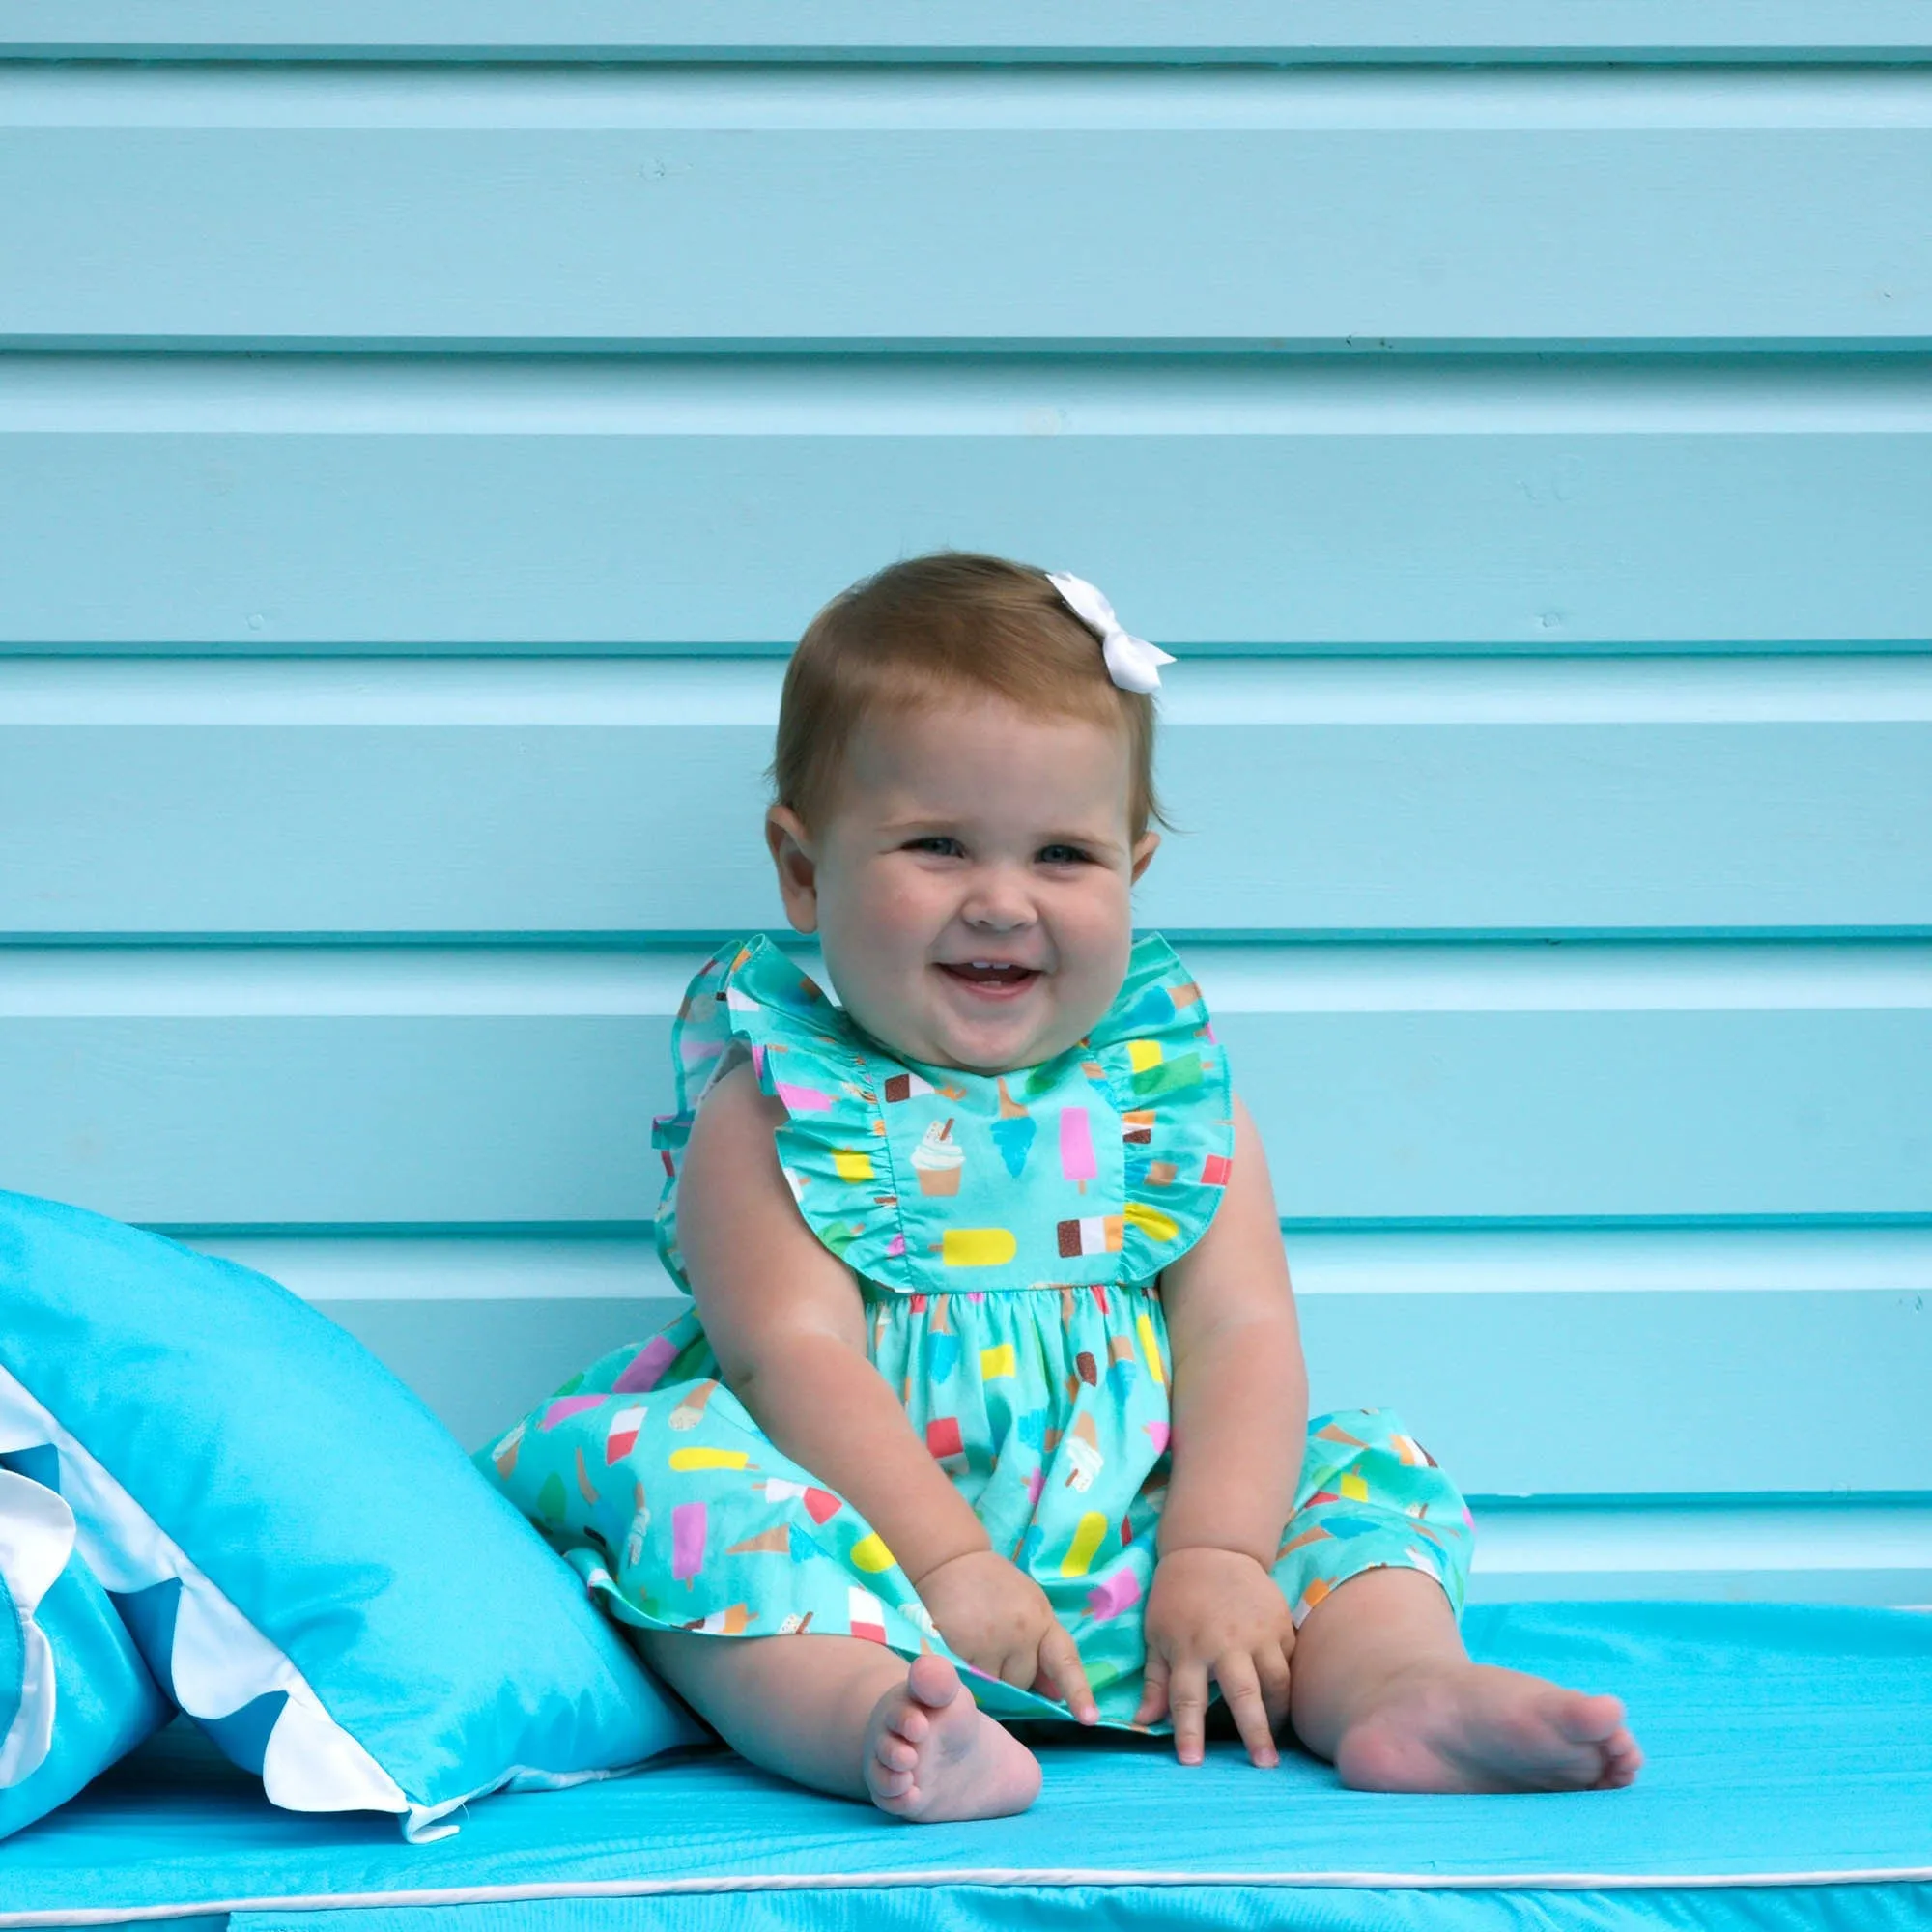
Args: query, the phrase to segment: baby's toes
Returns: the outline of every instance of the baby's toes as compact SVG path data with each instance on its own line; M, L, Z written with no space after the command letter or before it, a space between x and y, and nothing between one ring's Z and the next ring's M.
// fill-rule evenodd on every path
M1642 1752L1628 1729L1619 1729L1604 1746L1604 1772L1599 1788L1613 1789L1626 1787L1634 1782L1643 1763Z

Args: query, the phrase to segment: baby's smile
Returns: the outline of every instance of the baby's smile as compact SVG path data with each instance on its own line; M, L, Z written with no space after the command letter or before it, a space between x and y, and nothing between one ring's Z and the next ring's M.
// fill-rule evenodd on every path
M1081 718L1039 718L989 697L864 720L853 733L833 809L811 829L779 807L770 820L789 914L799 929L820 933L828 973L853 1018L884 1045L920 1064L996 1073L1039 1064L1069 1048L1102 1016L1121 986L1131 942L1130 886L1156 840L1130 834L1128 752L1122 733Z

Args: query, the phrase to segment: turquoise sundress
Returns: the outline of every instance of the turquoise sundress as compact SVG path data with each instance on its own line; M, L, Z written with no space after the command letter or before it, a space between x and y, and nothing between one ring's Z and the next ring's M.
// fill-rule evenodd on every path
M1043 1065L992 1077L902 1061L866 1035L768 940L754 938L711 959L690 985L672 1036L679 1109L654 1134L668 1170L657 1237L668 1272L688 1290L675 1234L678 1162L705 1088L748 1057L763 1091L784 1105L776 1151L806 1225L851 1268L867 1304L870 1359L902 1400L911 1425L984 1524L992 1545L1038 1582L1078 1645L1105 1724L1130 1726L1142 1693L1143 1617L1169 1468L1170 1366L1158 1277L1208 1230L1229 1177L1233 1133L1229 1071L1200 992L1165 941L1138 942L1120 997L1086 1039ZM694 1310L653 1338L605 1356L479 1455L478 1463L574 1566L612 1616L631 1626L735 1636L817 1633L867 1637L910 1658L928 1648L954 1657L884 1542L854 1507L779 1451L726 1386ZM1296 1621L1346 1578L1376 1566L1408 1566L1437 1579L1460 1613L1473 1532L1458 1492L1388 1409L1315 1417L1295 1503L1273 1571ZM1003 1719L1065 1717L1063 1704L974 1672L978 1701Z

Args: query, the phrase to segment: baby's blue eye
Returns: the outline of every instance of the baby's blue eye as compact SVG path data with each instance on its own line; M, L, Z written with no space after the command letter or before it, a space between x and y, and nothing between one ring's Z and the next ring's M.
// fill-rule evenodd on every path
M1091 855L1084 849L1074 845L1061 843L1044 846L1037 855L1039 862L1051 865L1075 865L1087 863Z
M936 835L908 841L905 849L941 856L960 856L964 849L959 840L949 836Z

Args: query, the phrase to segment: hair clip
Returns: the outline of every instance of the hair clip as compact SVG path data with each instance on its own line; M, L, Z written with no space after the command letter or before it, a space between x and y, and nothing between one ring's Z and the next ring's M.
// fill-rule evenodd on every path
M1117 687L1134 693L1149 694L1160 687L1159 667L1176 661L1171 655L1123 630L1109 600L1092 582L1067 573L1050 572L1046 576L1058 594L1084 625L1100 639L1108 674Z

